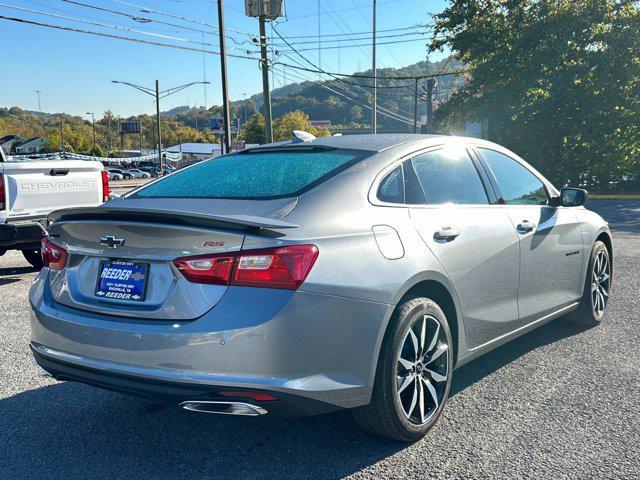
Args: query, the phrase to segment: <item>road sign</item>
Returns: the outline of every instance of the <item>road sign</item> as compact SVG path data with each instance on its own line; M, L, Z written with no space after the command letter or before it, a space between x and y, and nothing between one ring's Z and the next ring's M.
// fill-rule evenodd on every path
M140 120L130 120L132 121L126 120L128 121L120 121L120 128L119 133L128 134L137 133L141 132Z
M210 131L217 135L224 135L225 131L224 130L224 122L223 118L211 118L210 121ZM231 135L237 135L239 130L239 119L231 119L230 121L231 131Z

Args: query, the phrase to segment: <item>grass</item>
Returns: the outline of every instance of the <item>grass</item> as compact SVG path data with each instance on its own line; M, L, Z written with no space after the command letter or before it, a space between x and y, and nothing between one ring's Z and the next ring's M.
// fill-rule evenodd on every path
M640 200L640 194L590 194L588 198L595 199L612 199L618 200L622 199L627 200Z

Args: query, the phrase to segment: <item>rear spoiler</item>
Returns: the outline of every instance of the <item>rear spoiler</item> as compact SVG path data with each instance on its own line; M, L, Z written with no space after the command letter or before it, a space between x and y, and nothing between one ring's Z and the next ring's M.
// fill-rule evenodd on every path
M265 229L297 228L297 225L279 220L248 215L220 215L179 212L144 208L108 207L88 207L53 211L48 217L48 225L55 223L96 220L105 221L132 221L146 223L158 223L174 225L230 229L246 231Z

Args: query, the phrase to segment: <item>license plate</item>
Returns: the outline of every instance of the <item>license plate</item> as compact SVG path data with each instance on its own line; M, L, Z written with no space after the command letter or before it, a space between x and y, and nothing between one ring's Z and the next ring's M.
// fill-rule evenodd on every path
M97 297L132 301L144 301L149 270L149 264L129 261L112 260L114 261L102 261L100 265L98 279L95 294Z

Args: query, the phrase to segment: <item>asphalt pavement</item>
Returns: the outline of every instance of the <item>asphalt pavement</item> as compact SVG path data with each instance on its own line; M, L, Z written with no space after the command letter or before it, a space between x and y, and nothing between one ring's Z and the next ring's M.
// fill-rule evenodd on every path
M348 411L301 419L237 418L193 413L170 408L142 399L132 398L78 384L59 382L39 376L29 354L29 308L26 293L36 274L19 253L11 252L0 258L0 478L120 479L351 478L464 478L627 479L640 478L640 304L640 201L592 201L589 206L610 221L614 233L616 270L610 306L605 322L597 328L583 329L559 319L472 362L454 373L452 395L441 419L425 439L410 446L364 435L352 422Z

